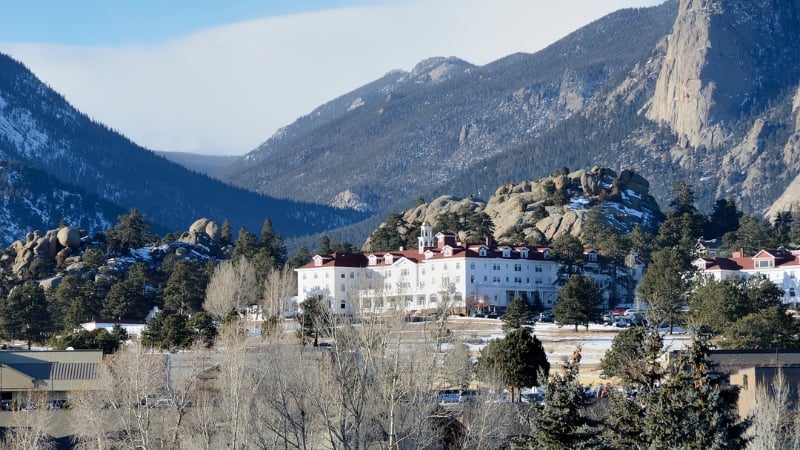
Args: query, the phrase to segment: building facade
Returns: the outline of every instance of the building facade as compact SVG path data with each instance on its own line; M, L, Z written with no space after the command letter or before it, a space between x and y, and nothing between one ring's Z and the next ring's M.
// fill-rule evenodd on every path
M298 295L300 299L316 296L327 301L335 314L380 313L391 311L420 312L424 313L445 310L464 313L480 309L505 308L513 298L520 297L539 302L545 308L553 307L557 297L558 260L550 259L550 249L524 246L496 246L489 242L482 244L469 244L457 242L454 234L440 232L433 236L430 224L424 224L421 228L417 249L361 254L347 254L315 255L310 263L296 269L298 277Z
M735 276L747 279L756 274L761 274L778 287L784 290L783 302L796 307L798 294L800 290L800 251L779 249L777 250L762 250L752 257L743 256L742 252L734 252L730 258L698 258L693 261L693 265L703 273L719 281Z

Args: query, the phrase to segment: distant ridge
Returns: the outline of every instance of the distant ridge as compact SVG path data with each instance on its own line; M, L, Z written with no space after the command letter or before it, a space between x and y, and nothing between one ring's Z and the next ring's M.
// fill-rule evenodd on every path
M219 155L210 155L182 152L155 151L155 153L190 170L216 178L219 172L229 165L235 162L239 156Z

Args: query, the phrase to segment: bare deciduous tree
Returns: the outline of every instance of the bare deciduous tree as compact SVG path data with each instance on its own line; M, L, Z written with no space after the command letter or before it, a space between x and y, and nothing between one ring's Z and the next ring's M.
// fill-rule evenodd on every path
M799 435L794 418L795 414L790 410L795 399L791 399L790 387L782 371L778 371L771 384L764 386L758 386L755 396L755 408L752 414L752 422L748 432L750 440L746 448L762 450L779 450L791 448L798 448L796 444Z
M225 261L218 265L212 275L206 290L206 297L202 308L211 314L217 319L223 319L233 310L239 312L246 307L257 303L258 288L255 267L246 257L242 256L236 261Z
M12 450L50 450L56 448L54 442L47 433L48 426L52 420L52 416L55 412L42 408L45 403L46 395L41 392L35 391L30 393L29 403L36 406L36 410L30 410L23 413L9 413L11 416L13 427L7 428L5 435L0 441L0 445L4 448Z
M273 267L265 277L262 304L262 310L266 320L264 326L262 326L262 333L266 334L270 331L281 332L285 331L275 326L281 320L288 306L287 302L290 297L296 295L297 289L297 282L295 273L291 266L287 265L279 269Z
M164 392L166 382L164 361L162 354L155 354L137 345L129 345L103 361L95 385L95 389L75 398L72 408L85 419L76 424L75 436L78 442L88 448L115 448L119 446L131 448L158 448L170 440L165 433L169 428L165 422L169 418L161 411L152 407Z

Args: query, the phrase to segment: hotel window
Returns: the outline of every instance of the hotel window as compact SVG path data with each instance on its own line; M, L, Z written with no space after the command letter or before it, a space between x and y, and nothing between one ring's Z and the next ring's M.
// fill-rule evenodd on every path
M772 260L757 260L756 263L756 268L768 268L772 267Z
M514 271L517 272L521 272L522 270L522 265L520 264L514 264Z

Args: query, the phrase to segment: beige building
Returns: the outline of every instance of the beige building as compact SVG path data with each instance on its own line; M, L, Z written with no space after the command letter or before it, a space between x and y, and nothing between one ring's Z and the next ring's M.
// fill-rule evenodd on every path
M69 392L93 389L99 366L102 361L103 355L101 350L84 350L82 351L0 351L0 409L8 409L14 406L20 406L34 402L40 403L67 400Z

